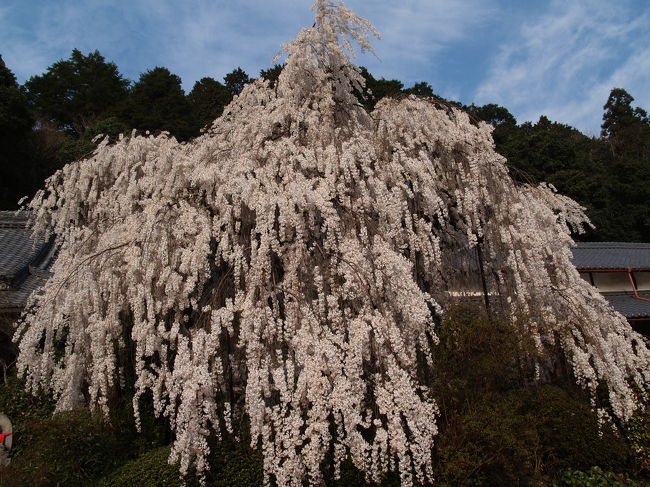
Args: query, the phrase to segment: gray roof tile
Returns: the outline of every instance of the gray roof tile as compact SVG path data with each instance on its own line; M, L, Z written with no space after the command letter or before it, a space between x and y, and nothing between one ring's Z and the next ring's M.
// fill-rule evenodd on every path
M627 318L639 318L650 317L650 301L641 300L636 298L632 293L603 293L603 296L607 299L614 309L623 315ZM650 299L650 293L639 293L639 296Z
M650 243L608 242L579 242L573 250L573 263L579 269L650 269Z
M28 222L27 214L23 212L20 216L10 211L0 211L0 311L7 310L20 309L25 305L30 294L44 283L47 276L47 270L54 258L55 250L52 240L45 241L42 237L33 239Z

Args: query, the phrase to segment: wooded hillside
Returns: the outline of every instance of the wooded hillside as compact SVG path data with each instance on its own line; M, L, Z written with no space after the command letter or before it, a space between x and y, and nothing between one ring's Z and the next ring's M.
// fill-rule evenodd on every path
M134 82L125 79L115 64L108 61L97 51L86 54L74 49L68 59L54 62L45 73L33 76L21 87L12 72L0 59L0 209L14 209L20 197L33 195L47 177L66 163L86 156L97 146L93 140L99 133L116 137L121 133L129 134L133 129L155 133L167 131L183 142L200 134L201 130L221 114L225 106L253 79L239 67L220 80L205 77L196 82L189 94L183 91L180 78L162 66L146 71ZM650 241L650 123L645 109L633 106L634 98L622 88L614 88L605 102L600 137L589 137L573 127L552 121L543 115L536 123L519 123L507 108L493 104L465 106L438 96L426 81L407 88L398 80L377 79L362 67L366 85L365 93L359 95L360 102L369 110L383 97L400 97L412 94L436 99L439 103L464 108L477 120L482 120L496 127L493 134L497 151L506 157L512 175L521 182L548 182L584 206L595 228L578 238L585 240L618 241ZM260 72L260 76L275 82L284 66L276 65Z

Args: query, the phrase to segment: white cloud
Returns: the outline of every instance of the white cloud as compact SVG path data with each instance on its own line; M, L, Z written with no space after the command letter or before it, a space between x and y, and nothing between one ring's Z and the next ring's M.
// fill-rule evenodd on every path
M608 1L585 1L553 1L544 15L522 26L513 38L507 41L493 60L488 76L477 88L475 99L478 103L498 103L510 109L520 121L535 120L543 114L554 120L573 125L593 135L598 134L604 104L611 88L617 86L639 95L637 102L642 105L650 100L645 99L650 73L649 67L650 53L650 12L647 8L641 15L631 9L628 2L613 4Z
M432 73L437 77L443 76L436 67L437 58L459 41L470 37L473 31L493 19L497 12L496 3L491 0L465 0L450 2L446 0L404 0L400 2L379 1L371 2L362 2L358 0L349 2L351 8L358 9L360 13L374 22L382 37L380 42L375 43L378 60L366 56L359 61L367 65L372 72L380 76L393 77L407 81L431 80Z
M212 76L218 79L239 65L253 77L269 65L282 44L294 38L299 29L312 23L311 0L243 0L235 2L224 0L89 0L80 3L74 0L10 0L10 7L0 7L0 44L6 62L21 81L43 72L55 61L67 58L74 47L86 52L97 49L108 59L116 63L124 75L136 80L140 73L157 66L164 66L182 77L186 91L202 76ZM374 43L380 60L370 56L360 57L357 63L366 65L375 75L401 79L408 83L424 79L445 86L436 63L437 57L459 40L467 39L472 31L496 15L495 0L461 0L450 2L443 0L347 0L347 6L375 23L383 39Z
M207 74L219 78L237 66L241 66L252 76L256 76L260 69L270 66L273 57L284 43L294 38L299 29L312 23L311 1L281 0L270 2L252 0L235 4L197 0L191 0L173 10L173 14L160 13L161 31L177 32L174 45L167 43L169 68L182 74L187 89L191 82ZM380 32L383 40L374 42L377 58L370 55L361 56L356 62L366 65L376 76L395 77L408 81L428 79L437 54L465 36L477 25L494 15L493 0L462 0L450 4L444 0L404 0L398 3L385 0L348 0L346 5L362 16L372 21ZM165 10L157 1L158 9Z

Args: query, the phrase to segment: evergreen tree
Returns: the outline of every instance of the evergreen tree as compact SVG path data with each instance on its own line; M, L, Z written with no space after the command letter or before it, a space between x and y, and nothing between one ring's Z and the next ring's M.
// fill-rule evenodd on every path
M414 86L403 91L407 94L412 94L417 96L428 97L435 97L433 90L430 84L426 82L419 82L414 84Z
M278 79L284 67L284 64L275 64L274 66L265 70L260 70L260 77L270 81L270 86L275 87Z
M209 124L222 114L224 107L231 101L232 96L226 87L221 83L210 77L204 77L195 83L192 90L188 96L189 101L192 107L193 115L199 126L202 128Z
M628 92L620 88L613 88L604 107L603 123L601 127L601 136L608 141L614 155L629 156L644 159L650 159L650 122L646 111L639 107L633 108L631 104L634 99Z
M645 110L639 107L632 108L633 97L624 89L615 88L611 92L605 105L601 135L604 144L598 154L607 174L606 187L610 194L607 216L621 225L621 240L650 241L650 121Z
M496 128L502 125L508 125L513 126L517 124L515 117L509 112L507 108L494 104L488 104L481 106L477 106L473 104L465 108L468 112L479 120L482 120Z
M39 76L33 76L25 84L30 102L33 104L37 117L45 123L51 123L59 129L78 137L82 135L98 121L115 113L117 107L126 98L129 82L122 77L114 63L106 62L104 57L97 51L85 55L75 48L69 59L56 62L48 68L47 72Z
M30 113L28 102L23 92L18 85L14 75L0 56L0 209L13 209L17 207L17 202L22 196L33 195L40 175L33 164L30 142L30 137L34 121Z
M392 97L402 94L403 83L397 79L389 80L382 78L378 80L364 67L360 67L361 73L365 81L365 86L363 94L361 96L363 105L370 109L374 108L378 101L387 96Z
M239 67L224 76L225 85L230 94L233 96L240 94L246 84L250 83L252 81L245 71L244 71Z
M198 127L192 116L192 107L181 86L181 78L163 67L157 67L142 74L139 79L134 85L122 113L122 118L127 125L136 129L155 133L166 131L180 140L186 140L198 133Z

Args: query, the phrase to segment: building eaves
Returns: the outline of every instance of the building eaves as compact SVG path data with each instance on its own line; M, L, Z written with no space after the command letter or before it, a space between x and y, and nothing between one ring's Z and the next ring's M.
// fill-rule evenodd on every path
M612 242L578 242L572 250L573 256L572 260L575 266L580 270L586 270L609 269L613 270L642 269L646 269L650 270L650 243Z
M56 247L53 239L46 240L42 237L33 238L29 223L28 214L24 212L17 215L10 211L0 211L0 312L11 312L22 309L25 305L31 293L38 289L49 276L49 269L56 256Z
M603 295L612 306L616 310L627 318L645 318L650 317L650 301L647 301L636 298L632 293L602 293ZM639 296L650 299L650 293L639 293Z

